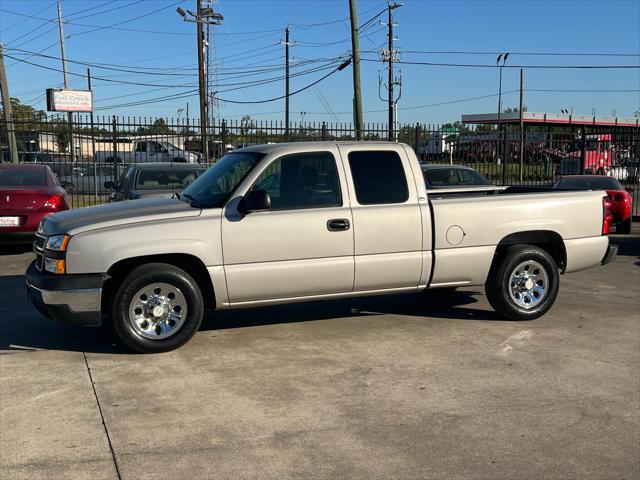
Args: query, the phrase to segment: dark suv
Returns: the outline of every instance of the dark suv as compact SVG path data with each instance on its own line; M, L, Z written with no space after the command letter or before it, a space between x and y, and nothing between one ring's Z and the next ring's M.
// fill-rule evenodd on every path
M104 187L112 190L109 201L113 202L143 198L171 197L173 194L181 192L207 169L196 164L180 163L139 163L141 164L131 164L116 183L110 181L104 182Z

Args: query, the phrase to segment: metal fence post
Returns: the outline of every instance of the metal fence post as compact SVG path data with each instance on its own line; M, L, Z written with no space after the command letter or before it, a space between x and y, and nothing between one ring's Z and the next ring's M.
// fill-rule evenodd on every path
M586 125L585 125L582 132L581 139L581 159L580 163L579 172L583 176L585 172L586 152L586 145L587 129Z
M323 120L321 128L321 137L322 141L326 141L327 139L327 127L325 122Z
M421 131L420 133L420 124L416 122L415 131L415 151L416 155L419 155Z
M226 152L227 134L226 120L223 119L221 123L221 153L223 156Z
M508 149L507 132L506 125L504 125L503 130L503 146L502 151L503 155L502 162L502 184L503 186L507 184L508 162Z
M114 178L113 177L114 184L117 180L117 174L118 170L117 163L118 165L117 156L117 122L115 114L112 118L112 130L113 150L113 154L112 158L113 162L113 172Z

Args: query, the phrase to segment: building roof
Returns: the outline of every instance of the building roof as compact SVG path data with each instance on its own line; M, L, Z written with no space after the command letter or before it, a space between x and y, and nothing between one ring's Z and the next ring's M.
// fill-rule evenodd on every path
M605 117L597 116L531 112L523 112L523 123L527 124L546 125L565 125L609 127L634 127L636 128L640 126L640 118ZM469 124L497 124L498 113L485 113L483 114L472 114L462 115L462 123ZM506 124L519 124L520 118L519 112L501 113L500 122Z

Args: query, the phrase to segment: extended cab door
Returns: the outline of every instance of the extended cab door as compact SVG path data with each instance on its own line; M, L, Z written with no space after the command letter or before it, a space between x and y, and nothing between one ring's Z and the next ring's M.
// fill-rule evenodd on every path
M323 148L316 152L293 153L263 161L257 168L262 169L258 177L241 194L254 190L265 190L271 198L271 209L244 214L238 211L238 202L231 201L225 209L222 221L223 259L230 304L352 292L354 273L352 218L347 187L337 147Z
M355 273L354 291L362 291L412 287L419 285L423 268L423 224L414 175L404 149L399 145L360 145L339 146L340 152L346 169L351 199L354 229Z

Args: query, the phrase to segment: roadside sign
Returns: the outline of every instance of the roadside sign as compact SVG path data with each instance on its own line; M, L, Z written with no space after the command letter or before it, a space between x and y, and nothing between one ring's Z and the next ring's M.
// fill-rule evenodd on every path
M92 91L87 90L46 89L47 103L47 111L68 112L92 112Z

